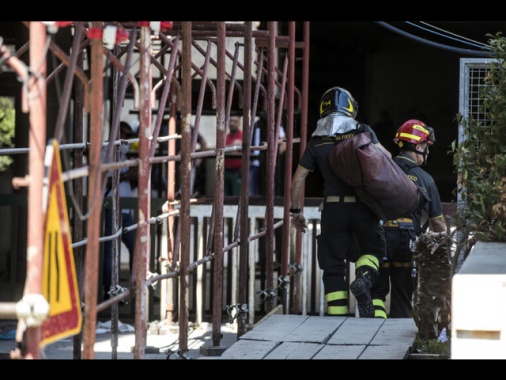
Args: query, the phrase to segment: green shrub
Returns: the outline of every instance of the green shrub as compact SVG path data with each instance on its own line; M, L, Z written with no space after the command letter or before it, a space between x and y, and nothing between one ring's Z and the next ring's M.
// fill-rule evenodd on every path
M14 104L12 99L7 97L0 97L0 148L9 148L14 146L12 141L13 141L15 130L15 113ZM6 155L0 155L0 172L4 171L11 165L13 161L11 157Z
M413 353L434 354L450 357L451 349L451 342L452 341L448 340L444 342L440 342L436 339L423 339L417 336L413 344L412 351Z
M499 32L495 36L489 34L489 45L494 53L494 59L490 65L489 70L483 84L479 88L479 117L464 118L461 114L457 114L457 122L462 126L464 139L458 145L454 141L452 148L454 155L454 164L457 169L457 191L460 196L461 203L456 216L456 226L462 237L459 241L465 258L476 241L487 241L502 242L506 241L505 227L506 223L506 45L506 39Z

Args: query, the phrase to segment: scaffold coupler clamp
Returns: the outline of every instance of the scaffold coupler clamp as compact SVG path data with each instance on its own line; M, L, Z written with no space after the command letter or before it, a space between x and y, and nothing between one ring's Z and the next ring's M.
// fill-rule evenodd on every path
M261 290L256 293L260 295L261 302L264 303L268 302L273 303L277 296L277 291L272 289L267 289L269 290Z
M31 327L40 327L49 314L50 306L42 294L26 294L15 306L16 315L20 322L16 332L16 348L10 353L11 359L21 359L26 353L26 328Z
M286 276L282 276L278 277L278 288L283 289L285 289L290 283L290 278L287 274Z
M108 292L111 298L124 293L127 291L127 288L119 286L118 284L114 286L112 284L109 291L110 292ZM129 303L124 299L123 298L120 302L120 304L125 305Z
M230 317L229 319L229 323L233 323L236 318L239 319L246 320L247 316L249 312L247 304L237 304L235 305L227 305L227 313Z
M290 264L289 263L288 272L290 275L294 275L302 272L303 270L302 264L301 263L293 264L294 263Z
M148 271L147 275L146 280L150 280L150 279L159 275L159 274L155 272L155 273ZM157 282L151 282L150 285L154 291L155 289L156 291L157 283Z
M191 359L191 358L188 353L188 352L181 353L181 351L180 350L174 351L169 350L168 353L167 360L187 360Z
M180 262L178 261L174 261L176 262L169 261L165 266L167 271L170 272L179 272L180 270Z
M49 314L50 307L49 304L44 297L40 294L26 294L16 305L16 314L19 319L24 321L27 327L36 327L41 326L43 322Z

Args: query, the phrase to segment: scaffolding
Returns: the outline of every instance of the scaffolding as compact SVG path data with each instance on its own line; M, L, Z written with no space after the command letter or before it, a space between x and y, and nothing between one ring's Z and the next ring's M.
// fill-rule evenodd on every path
M13 187L28 187L27 269L24 294L41 294L44 244L44 216L43 211L44 155L49 135L59 143L62 155L67 149L72 152L62 176L72 197L69 205L74 253L81 296L85 303L82 334L74 337L74 358L93 359L97 313L110 308L116 316L112 323L117 325L117 305L131 295L135 303L135 360L144 358L148 325L149 288L162 283L162 314L169 321L177 311L180 353L186 353L189 320L191 273L211 267L213 346L220 346L222 315L226 312L235 316L240 337L253 322L252 287L248 286L252 276L251 243L262 237L265 250L264 287L261 291L266 314L281 304L284 313L298 313L306 308L301 288L302 236L290 229L290 187L295 145L303 152L306 140L309 43L309 23L287 22L285 35L277 22L267 22L261 27L253 22L24 22L29 31L29 41L15 52L0 43L0 59L17 74L23 94L22 111L29 114L29 147L22 152L13 150L3 154L28 153L28 175L23 178L13 178ZM97 302L100 244L109 239L113 244L113 285L118 285L119 251L121 247L120 199L117 191L106 197L106 176L113 170L113 190L119 185L119 169L127 166L138 167L138 196L136 200L136 243L129 289L122 289L105 302ZM199 235L198 245L192 244L194 209L192 205L207 201L193 199L190 190L192 161L209 156L215 161L213 195L207 199L209 216L205 214L207 235ZM261 232L251 229L249 185L250 154L257 149L266 155L265 195L260 202L265 211ZM224 197L224 154L233 151L242 151L241 194L237 198ZM224 305L223 265L234 248L238 276L226 284L234 287L236 304ZM40 358L41 327L27 326L23 337L25 349L17 354L23 358ZM153 207L151 167L161 163L167 187L162 189L163 208ZM242 115L243 140L241 145L225 146L227 121L231 115ZM286 144L282 204L275 204L275 178L279 144ZM215 147L202 152L195 152L198 129L206 123L214 126ZM118 139L120 121L129 117L139 119L139 138L127 141ZM261 110L267 113L267 139L259 147L251 145L254 124ZM113 208L113 236L100 236L102 213L105 206ZM121 163L116 160L119 145L137 143L139 156ZM47 110L46 90L58 85L58 109L53 121ZM56 34L71 27L71 43L60 48ZM152 246L153 226L163 225L156 252ZM59 60L53 71L46 74L49 52ZM182 133L175 133L175 119L181 113ZM152 271L153 251L161 269L161 274ZM176 196L176 165L180 172L180 196ZM277 228L282 230L280 249L274 243ZM231 223L228 246L225 241L226 219ZM175 139L181 139L181 154L175 151ZM168 120L167 135L161 133L163 120ZM225 219L231 204L236 217ZM162 154L158 146L166 142L169 148ZM28 65L21 59L27 50L30 55ZM287 136L280 137L281 124ZM59 80L64 71L65 75L62 87ZM275 263L275 251L281 258Z

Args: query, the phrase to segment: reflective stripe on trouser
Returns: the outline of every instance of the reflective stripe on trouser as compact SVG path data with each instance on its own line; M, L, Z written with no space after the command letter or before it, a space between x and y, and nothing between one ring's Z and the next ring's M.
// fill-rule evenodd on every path
M376 271L378 271L379 267L379 260L373 255L365 254L367 255L363 255L357 260L356 265L356 269L361 268L359 267L367 266L375 270Z
M386 307L384 302L380 299L373 299L373 303L375 311L375 315L373 316L376 318L380 318L387 319Z
M327 304L327 311L328 315L340 316L341 315L348 315L349 312L348 307L348 291L335 291L325 295L325 299Z

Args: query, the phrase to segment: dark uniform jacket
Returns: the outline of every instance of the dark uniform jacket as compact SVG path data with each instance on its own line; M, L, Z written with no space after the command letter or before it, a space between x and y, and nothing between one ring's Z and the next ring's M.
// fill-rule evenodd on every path
M434 180L431 175L419 166L416 163L412 157L405 153L400 152L394 159L394 160L403 170L419 189L420 193L420 200L413 211L405 216L412 219L416 235L418 236L423 232L422 219L422 213L424 210L429 219L435 218L443 215L442 205L437 187Z
M355 195L355 190L338 177L331 168L328 158L329 153L334 146L336 140L341 140L359 131L353 130L343 134L337 134L333 136L313 136L309 141L299 164L303 167L312 172L319 166L322 175L325 180L324 183L323 196L346 196ZM363 124L365 132L371 132L371 141L374 145L378 143L377 136L370 126Z

